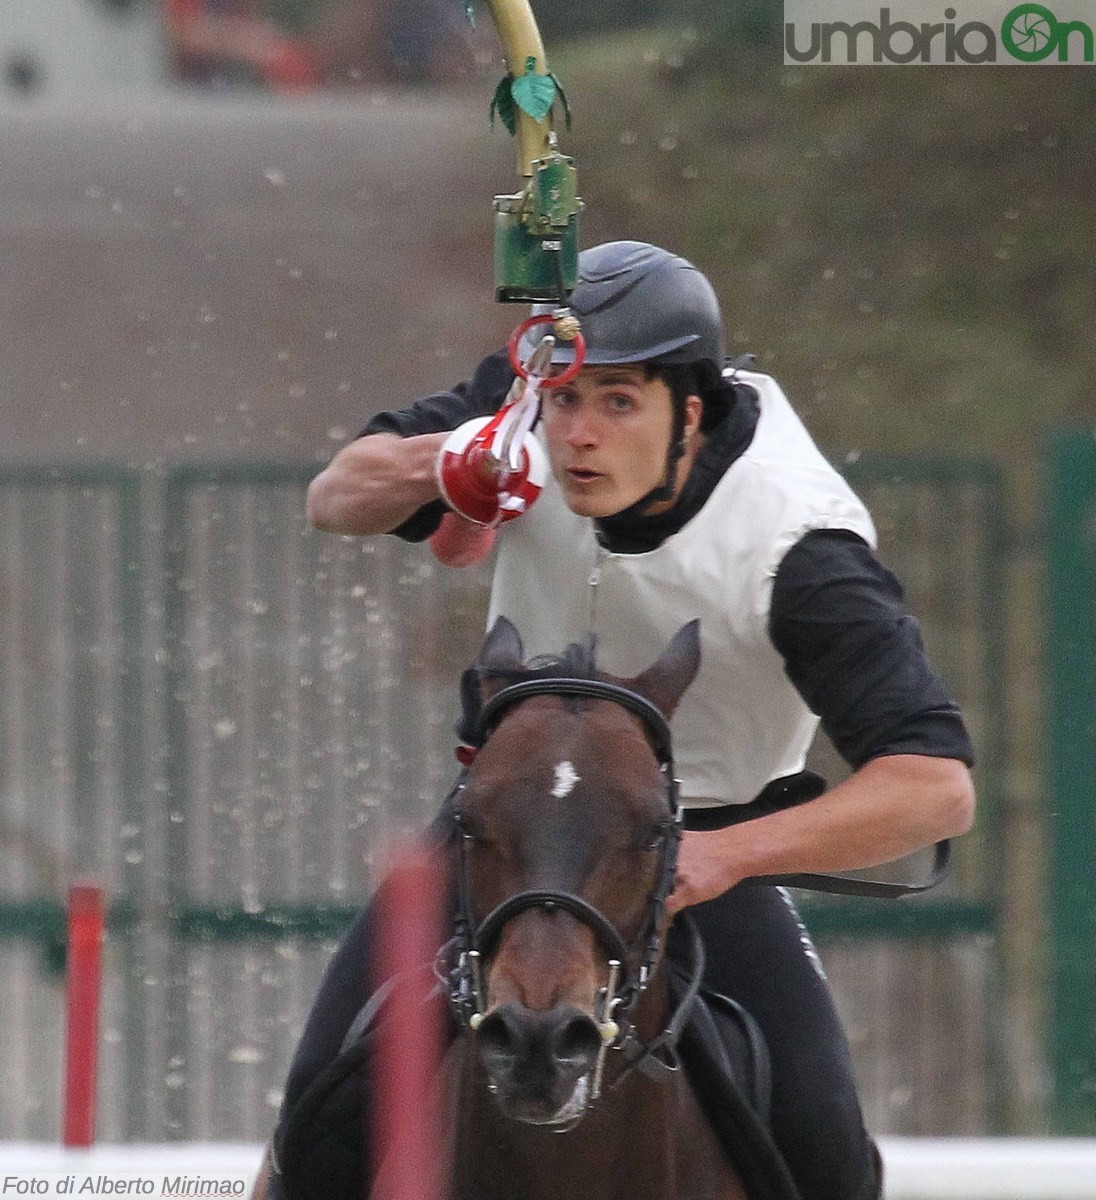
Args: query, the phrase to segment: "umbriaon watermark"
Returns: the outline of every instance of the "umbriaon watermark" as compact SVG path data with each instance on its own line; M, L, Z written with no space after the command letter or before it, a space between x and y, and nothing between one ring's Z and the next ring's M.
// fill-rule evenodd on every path
M1040 3L1000 4L984 0L960 10L958 5L944 7L912 0L900 6L872 7L863 0L785 0L784 55L785 64L824 65L947 65L1094 64L1094 25L1076 16L1075 9L1091 10L1090 0L1055 0L1058 12Z

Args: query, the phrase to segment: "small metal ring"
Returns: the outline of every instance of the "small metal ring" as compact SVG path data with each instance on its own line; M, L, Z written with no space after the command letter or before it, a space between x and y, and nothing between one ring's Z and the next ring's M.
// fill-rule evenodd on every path
M519 356L518 347L521 339L530 329L543 324L554 324L558 318L554 315L546 313L529 317L515 328L508 342L508 352L510 364L516 375L527 381L529 376ZM557 376L552 376L552 386L562 386L575 377L584 364L586 353L586 342L581 332L577 332L573 340L575 357L573 363Z

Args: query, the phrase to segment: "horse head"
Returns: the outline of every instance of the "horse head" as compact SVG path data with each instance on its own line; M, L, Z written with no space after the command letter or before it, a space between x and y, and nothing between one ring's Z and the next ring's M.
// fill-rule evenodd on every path
M672 886L678 836L677 805L667 722L699 666L699 631L695 621L680 630L654 664L633 679L616 678L596 671L593 642L569 647L559 659L524 661L518 630L501 617L485 641L473 671L479 685L482 742L455 800L454 812L461 843L458 942L463 938L458 996L473 1029L488 1085L506 1115L533 1124L565 1127L579 1119L598 1090L606 1050L625 1038L639 997L656 966L666 923L664 901Z

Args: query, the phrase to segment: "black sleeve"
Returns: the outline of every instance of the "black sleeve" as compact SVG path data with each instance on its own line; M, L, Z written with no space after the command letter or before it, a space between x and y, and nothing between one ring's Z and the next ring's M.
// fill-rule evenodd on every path
M466 421L495 412L507 394L514 377L505 351L501 350L481 361L472 379L456 385L453 389L427 396L407 409L380 413L369 421L360 436L382 433L393 433L403 437L451 431ZM447 507L440 498L424 506L391 532L407 541L422 542L436 530Z
M919 626L908 610L899 582L878 560L862 539L848 531L813 531L802 538L781 561L774 582L769 630L772 642L785 660L785 671L843 757L855 768L874 758L892 754L920 754L958 759L973 764L973 749L957 704L927 660Z

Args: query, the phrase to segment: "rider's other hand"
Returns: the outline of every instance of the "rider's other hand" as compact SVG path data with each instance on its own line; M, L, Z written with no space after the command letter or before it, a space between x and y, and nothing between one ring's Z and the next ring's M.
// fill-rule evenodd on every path
M463 424L453 431L443 444L436 463L436 476L442 497L453 512L476 525L491 528L522 515L537 498L547 477L548 469L546 456L536 439L528 434L522 441L517 470L511 470L490 452L490 434L485 438L479 435L492 418L478 418Z
M725 831L704 832L685 831L680 844L674 888L667 902L667 911L672 914L691 906L715 898L740 882L743 876L738 865L728 853L728 843L719 835Z

